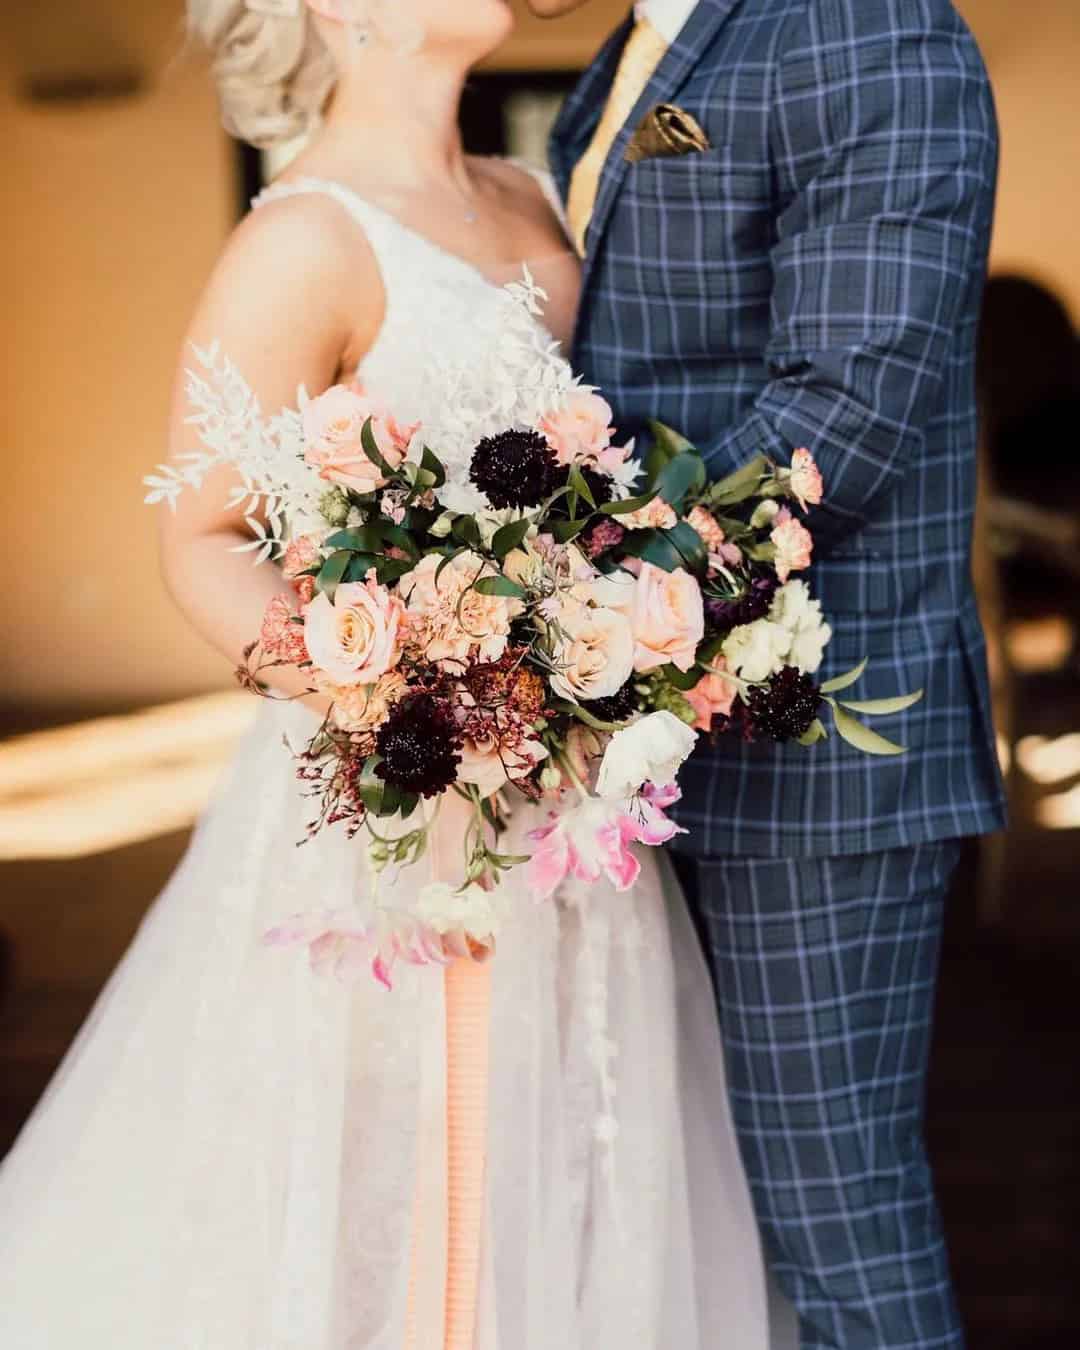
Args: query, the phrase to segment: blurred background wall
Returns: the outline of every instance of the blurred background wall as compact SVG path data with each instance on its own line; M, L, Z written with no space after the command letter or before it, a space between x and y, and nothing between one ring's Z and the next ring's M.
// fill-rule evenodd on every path
M231 690L230 674L174 612L158 580L154 513L142 507L141 477L160 457L180 334L224 239L267 166L226 142L202 59L184 44L182 0L11 0L0 7L0 113L5 153L0 179L2 328L0 559L7 580L0 669L0 1155L39 1093L101 985L187 844L189 828L255 702ZM1075 0L959 0L987 55L1003 127L1002 179L981 365L985 435L978 585L992 629L1001 747L1014 809L1010 834L971 851L957 882L944 970L932 1097L931 1134L973 1350L1057 1350L1080 1343L1071 1254L1080 1217L1080 1086L1075 1071L1075 991L1080 974L1080 566L1080 384L1075 327L1080 313L1080 3ZM473 84L464 119L472 146L536 153L558 101L627 6L627 0L598 0L556 25L528 19L519 0L518 34Z

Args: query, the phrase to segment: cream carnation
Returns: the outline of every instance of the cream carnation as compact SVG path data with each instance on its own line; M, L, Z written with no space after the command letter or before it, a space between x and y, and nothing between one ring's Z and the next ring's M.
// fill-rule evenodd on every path
M413 638L426 660L455 668L464 668L472 654L484 661L497 661L506 648L511 620L521 611L521 602L502 596L488 596L477 592L473 584L482 577L497 575L495 569L477 554L467 551L454 558L439 571L445 559L440 555L427 555L398 585L407 606Z
M807 584L800 580L788 581L775 595L768 617L791 633L791 646L787 660L805 674L815 674L820 667L825 649L832 636L831 627L824 620L820 602L811 597Z
M333 704L332 715L335 724L342 730L349 733L368 733L376 731L386 719L391 709L408 690L406 678L397 671L390 671L371 684L338 685L325 676L316 677L316 684L319 690L330 698Z
M759 619L748 625L741 625L734 628L723 643L722 652L728 670L742 679L752 683L762 682L778 671L784 665L792 644L792 634L783 626L768 619Z
M645 674L669 663L687 672L696 660L697 649L704 637L704 611L701 590L695 578L682 567L668 572L644 562L637 578L632 611L633 634L635 642L634 669Z
M666 786L674 782L681 767L692 751L697 739L696 733L668 711L656 711L614 733L605 751L598 778L597 790L601 798L623 799L633 796L647 783Z
M653 528L658 529L670 529L678 523L678 517L673 508L661 498L657 496L643 506L632 512L626 513L620 516L618 522L626 528L632 530Z
M343 685L372 684L397 664L400 655L405 608L397 596L378 584L372 569L364 582L341 584L332 603L325 593L316 596L307 609L305 627L308 650L315 665L336 683Z
M809 531L784 508L778 514L770 537L775 549L774 566L781 583L786 582L791 572L808 568L811 561L813 541Z

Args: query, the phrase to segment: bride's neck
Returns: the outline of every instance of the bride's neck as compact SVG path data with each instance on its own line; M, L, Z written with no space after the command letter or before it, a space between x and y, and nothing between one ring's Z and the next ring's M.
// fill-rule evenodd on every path
M414 58L405 70L393 61L358 63L337 86L326 114L320 139L323 150L403 186L446 179L458 185L467 182L466 160L459 127L459 112L467 71L435 67L431 62L422 69Z

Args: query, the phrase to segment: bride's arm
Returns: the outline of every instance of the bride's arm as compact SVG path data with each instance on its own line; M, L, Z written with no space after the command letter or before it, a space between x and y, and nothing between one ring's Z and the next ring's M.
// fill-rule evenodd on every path
M236 231L202 298L181 352L170 426L170 453L197 448L196 431L184 421L190 411L184 390L184 371L191 363L191 342L204 347L216 340L258 397L265 414L294 404L301 383L314 395L332 385L341 371L352 371L381 325L384 299L374 258L330 202L306 198L265 205ZM264 610L270 598L289 589L274 564L252 565L252 554L229 552L238 543L252 540L241 513L224 508L236 481L231 471L222 469L211 474L199 492L181 492L175 514L163 510L160 538L163 576L170 593L189 621L234 667L241 662L244 648L258 636ZM262 676L277 692L295 696L307 688L302 673L286 666L263 672Z

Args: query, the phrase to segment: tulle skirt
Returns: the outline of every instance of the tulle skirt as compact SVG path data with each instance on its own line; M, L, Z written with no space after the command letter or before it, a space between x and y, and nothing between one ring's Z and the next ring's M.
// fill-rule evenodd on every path
M265 947L263 932L298 909L346 907L367 883L362 848L332 829L298 849L310 810L295 781L284 735L305 732L303 709L268 705L234 762L178 871L160 896L0 1173L0 1346L16 1350L404 1350L414 1242L424 1257L413 1281L418 1350L440 1350L446 1252L438 1237L446 1199L446 1006L441 969L398 967L392 993L370 980L351 987L311 976L303 952ZM721 1047L706 970L665 859L652 851L632 892L619 895L603 884L539 905L522 892L491 964L486 1187L475 1350L764 1350L769 1344L764 1268L725 1093ZM518 840L537 820L528 807L513 819Z

